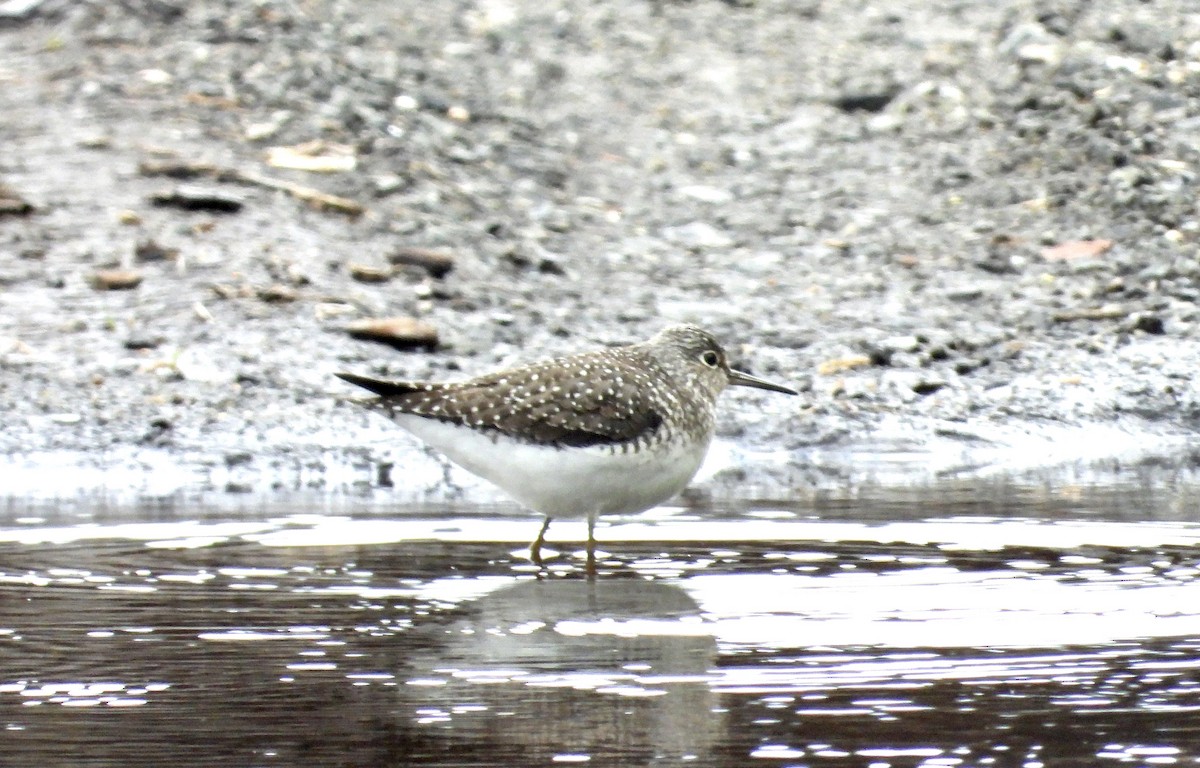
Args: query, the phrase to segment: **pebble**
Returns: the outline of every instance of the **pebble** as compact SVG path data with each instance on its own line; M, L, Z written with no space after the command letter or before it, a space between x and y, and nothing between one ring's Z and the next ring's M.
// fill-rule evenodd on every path
M168 419L164 417L158 417L151 420L146 431L141 437L138 442L144 445L161 445L166 444L169 440L169 434L173 426L172 422Z
M133 334L126 338L123 343L124 348L131 350L140 350L156 348L166 341L163 336L155 335Z
M4 184L0 184L0 215L27 215L33 213L35 209L33 205L20 196L11 188Z
M945 294L947 300L955 302L967 303L976 301L982 298L984 294L982 289L973 287L948 289Z
M288 286L277 283L257 289L256 294L260 300L270 303L286 303L296 301L298 297L297 291Z
M1138 313L1131 318L1131 329L1153 335L1164 335L1166 331L1164 320L1160 316L1150 313Z
M831 104L844 112L867 112L874 113L881 112L901 91L899 86L892 84L884 85L883 84L858 90L847 92L834 98Z
M430 324L410 317L388 317L386 318L369 318L353 322L344 327L346 332L355 338L388 344L399 349L424 348L431 351L437 347L439 340L437 328Z
M239 211L246 205L243 198L223 190L199 185L183 184L170 189L157 192L151 195L150 199L153 205L161 207L174 207L189 211L206 211L222 213L234 213Z
M966 375L986 365L988 360L979 358L964 358L955 362L954 367L955 372L961 376Z
M453 269L455 261L454 255L443 251L418 247L401 247L390 254L387 259L394 265L410 265L422 267L433 277L438 278L443 277Z
M409 184L408 180L404 177L393 173L375 175L371 180L376 196L383 197L394 193L406 188Z
M876 347L893 352L914 352L921 347L921 341L914 335L898 335L885 338L877 342Z
M365 283L384 283L391 279L393 275L393 270L389 267L379 267L358 263L349 263L348 268L350 276L357 281Z
M538 273L556 276L566 276L566 271L558 257L553 255L543 255L539 260L537 266Z
M248 464L252 461L254 455L247 451L233 451L225 454L223 458L224 462L227 467L231 467Z
M128 290L138 287L144 278L138 271L114 269L112 270L100 270L93 273L88 278L90 284L97 290Z
M82 415L75 413L56 413L49 415L49 419L54 423L66 425L70 425L78 423L82 420Z
M0 5L0 19L11 20L19 20L27 18L33 15L36 10L43 4L44 0L8 0Z
M178 248L165 247L153 240L147 240L138 243L135 248L134 255L138 261L143 262L173 261L177 258L180 252Z
M720 205L729 203L733 201L733 194L727 189L704 185L685 185L679 189L679 193L684 196L701 202Z
M912 390L920 395L926 395L934 393L948 385L947 381L939 377L926 377L917 381L912 384Z

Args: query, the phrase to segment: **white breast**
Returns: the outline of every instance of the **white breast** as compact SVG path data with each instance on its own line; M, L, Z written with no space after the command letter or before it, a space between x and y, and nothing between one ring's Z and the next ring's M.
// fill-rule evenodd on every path
M528 444L502 435L483 433L445 422L408 414L395 414L396 422L461 466L492 483L529 508L553 518L580 518L602 514L621 514L641 511L659 504L681 491L696 473L707 451L709 439L685 444L671 444L626 451L605 446L555 448Z

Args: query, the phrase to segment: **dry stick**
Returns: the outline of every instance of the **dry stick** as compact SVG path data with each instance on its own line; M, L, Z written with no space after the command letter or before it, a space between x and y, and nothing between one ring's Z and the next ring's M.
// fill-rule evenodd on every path
M1052 319L1056 322L1070 322L1080 320L1099 320L1120 319L1129 315L1129 311L1124 309L1109 307L1102 307L1098 308L1087 308L1057 312L1052 315Z
M354 216L362 215L365 211L365 207L359 203L350 199L322 192L313 188L262 175L252 171L235 170L238 181L283 191L297 198L321 208Z
M230 181L259 186L282 191L319 208L355 216L363 214L366 208L354 200L326 193L313 188L263 175L255 171L214 165L210 163L160 162L147 161L139 165L140 174L147 176L166 176L171 178L184 179L199 177L210 177L217 181Z

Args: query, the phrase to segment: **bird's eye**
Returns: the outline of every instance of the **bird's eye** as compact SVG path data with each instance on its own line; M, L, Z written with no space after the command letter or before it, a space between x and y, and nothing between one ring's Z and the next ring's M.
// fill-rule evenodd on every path
M715 368L719 366L719 356L715 351L709 350L702 353L700 357L701 362L708 367Z

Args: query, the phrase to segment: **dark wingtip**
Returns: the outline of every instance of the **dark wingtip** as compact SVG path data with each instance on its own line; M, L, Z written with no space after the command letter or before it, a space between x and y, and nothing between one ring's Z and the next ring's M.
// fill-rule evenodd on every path
M399 382L393 382L381 380L346 372L337 372L333 375L347 382L363 388L377 395L386 396L401 394L412 391L411 385Z

